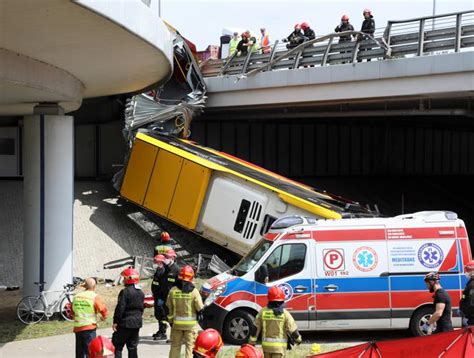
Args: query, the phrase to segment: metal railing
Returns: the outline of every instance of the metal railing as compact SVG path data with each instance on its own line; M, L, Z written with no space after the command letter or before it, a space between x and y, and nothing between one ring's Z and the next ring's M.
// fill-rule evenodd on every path
M250 52L245 56L234 55L224 60L215 60L209 61L200 69L205 77L210 77L224 75L233 75L248 76L263 71L269 71L295 69L303 67L310 67L359 62L364 60L371 61L383 60L389 58L403 58L430 54L450 52L459 52L474 46L474 10L460 12L405 20L389 21L386 27L375 31L374 37L355 31L329 34L304 43L292 49L286 49L285 45L278 41L274 42L270 54L262 54L258 52ZM338 39L342 35L358 36L361 40L342 42Z

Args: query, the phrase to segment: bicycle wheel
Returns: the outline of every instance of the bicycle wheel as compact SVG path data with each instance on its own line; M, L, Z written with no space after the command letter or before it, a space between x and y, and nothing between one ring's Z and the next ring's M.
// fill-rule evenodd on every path
M17 316L20 321L25 324L34 324L42 320L45 314L45 310L46 308L44 303L39 296L26 296L18 303L17 308Z
M71 294L66 294L66 296L61 300L60 307L60 314L63 319L67 321L74 321L72 309L72 305L73 295Z

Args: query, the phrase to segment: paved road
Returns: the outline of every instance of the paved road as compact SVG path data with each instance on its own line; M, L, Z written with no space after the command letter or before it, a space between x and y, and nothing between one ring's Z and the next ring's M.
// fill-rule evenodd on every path
M22 341L8 343L0 347L0 356L12 358L15 357L36 357L61 358L74 356L74 334L63 335ZM307 332L303 333L304 342L308 347L308 353L310 343L338 344L342 343L357 344L361 342L374 340L398 339L407 337L407 331L352 331L350 332ZM139 347L139 353L140 357L145 358L167 357L169 352L169 344L159 344L152 340L151 336L156 329L156 324L148 324L143 327L140 333L141 339ZM99 334L111 337L112 332L110 328L99 330Z

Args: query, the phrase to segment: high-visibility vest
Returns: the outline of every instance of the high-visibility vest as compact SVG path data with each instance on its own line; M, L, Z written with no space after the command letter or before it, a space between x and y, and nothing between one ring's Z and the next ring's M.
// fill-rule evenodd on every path
M275 315L272 309L264 308L262 311L262 347L263 349L271 347L279 347L286 348L287 344L287 336L285 330L285 314Z
M269 36L267 34L260 39L260 46L262 49L262 53L266 54L271 52Z
M94 304L95 298L98 295L93 291L86 290L86 291L80 293L75 296L73 302L72 306L74 314L74 327L79 327L97 324L97 320L96 315Z
M192 329L197 323L197 318L195 310L193 306L193 292L194 290L188 293L185 293L175 287L170 291L171 300L173 301L173 311L169 313L172 314L173 328L184 330Z
M239 39L238 38L236 39L232 38L229 43L229 56L233 55L236 52L238 43L239 43Z

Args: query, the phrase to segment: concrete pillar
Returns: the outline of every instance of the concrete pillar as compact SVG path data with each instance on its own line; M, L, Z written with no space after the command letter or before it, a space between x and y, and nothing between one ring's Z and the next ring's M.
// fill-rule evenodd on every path
M24 181L24 236L23 291L24 295L36 294L40 291L34 283L40 281L46 282L45 290L61 290L63 285L72 281L73 234L73 167L74 129L72 116L65 116L62 108L54 104L35 106L34 115L24 117L24 159L23 163Z

